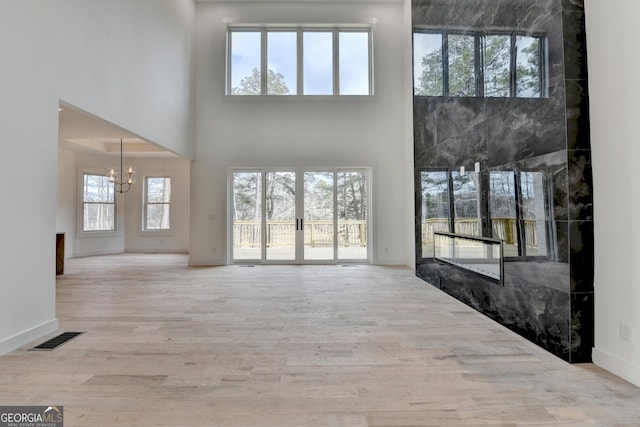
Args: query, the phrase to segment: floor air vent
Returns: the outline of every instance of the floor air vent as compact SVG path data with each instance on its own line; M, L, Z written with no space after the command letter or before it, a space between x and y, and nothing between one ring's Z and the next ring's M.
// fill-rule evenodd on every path
M85 332L65 332L41 344L30 349L30 351L51 351L72 339L84 333Z

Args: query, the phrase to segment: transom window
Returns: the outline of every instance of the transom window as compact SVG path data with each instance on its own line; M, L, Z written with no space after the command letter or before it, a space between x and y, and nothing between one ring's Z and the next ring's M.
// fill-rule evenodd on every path
M413 39L414 63L414 94L420 96L494 97L507 97L540 98L545 96L544 48L543 37L539 35L530 35L495 33L459 33L447 31L423 31L418 29L414 31Z
M372 39L371 28L354 26L346 27L319 26L307 27L268 27L230 26L228 30L227 43L227 71L226 94L231 95L368 95L373 94L372 75Z
M83 226L82 231L90 232L97 231L115 231L115 206L114 189L107 176L90 174L83 174Z
M170 230L171 196L171 178L166 176L158 177L145 177L145 184L144 211L144 230L150 231L155 230Z

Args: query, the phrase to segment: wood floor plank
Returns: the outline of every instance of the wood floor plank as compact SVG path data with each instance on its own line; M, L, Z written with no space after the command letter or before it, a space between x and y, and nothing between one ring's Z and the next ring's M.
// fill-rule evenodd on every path
M0 405L64 405L66 426L227 426L231 427L414 426L640 426L640 389L592 365L569 365L415 277L409 268L373 266L278 266L190 268L184 255L162 254L126 254L68 260L57 282L57 312L61 330L87 332L51 352L29 352L27 346L0 358Z

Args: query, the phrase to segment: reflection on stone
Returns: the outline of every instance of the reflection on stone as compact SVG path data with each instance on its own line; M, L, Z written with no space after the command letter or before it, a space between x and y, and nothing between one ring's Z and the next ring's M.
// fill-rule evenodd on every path
M499 238L504 241L504 286L499 286L494 279L451 265L434 261L431 257L417 259L418 276L564 359L573 362L587 362L593 342L593 209L584 28L583 0L412 0L413 25L432 30L456 28L461 32L493 32L497 27L523 35L544 34L546 46L548 94L543 98L497 98L421 96L414 97L414 144L416 183L420 182L422 171L436 170L453 175L463 165L469 169L479 161L483 170L472 188L456 193L449 187L449 204L454 212L416 216L416 253L425 255L433 243L424 244L436 228L428 221L440 221L441 228L451 228L450 217L457 232L466 227L466 233ZM422 206L425 197L435 196L424 188L416 193L416 205ZM456 262L467 268L475 262L458 258Z

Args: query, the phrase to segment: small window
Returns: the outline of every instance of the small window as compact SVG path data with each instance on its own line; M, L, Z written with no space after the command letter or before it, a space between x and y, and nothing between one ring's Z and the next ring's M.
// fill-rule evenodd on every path
M349 27L315 26L307 28L298 26L289 28L280 26L274 27L254 28L243 26L231 26L228 31L228 53L227 94L234 95L372 95L371 31L370 27Z
M150 231L155 230L170 230L171 196L171 177L145 177L144 230Z
M107 176L88 174L83 174L83 231L89 232L100 231L115 231L115 206L114 189Z

